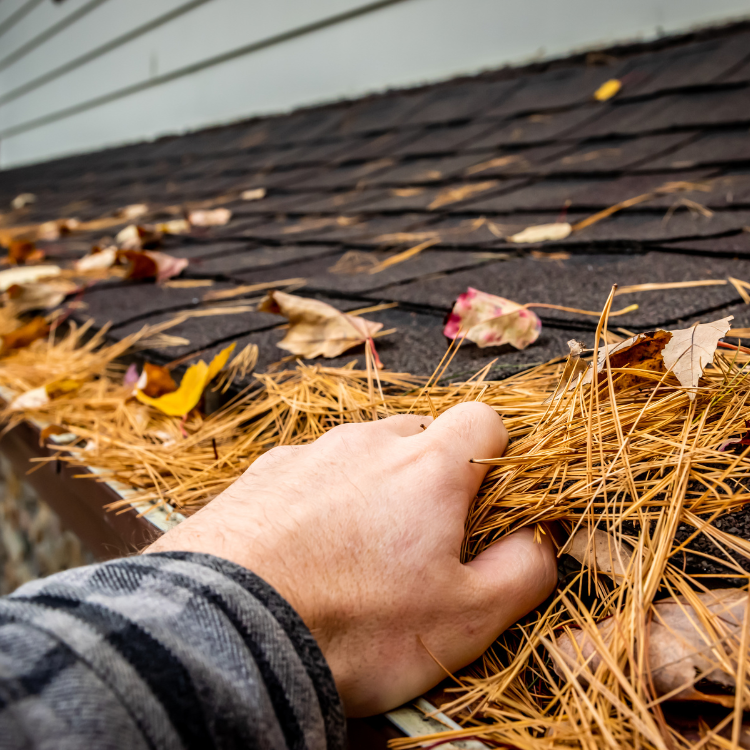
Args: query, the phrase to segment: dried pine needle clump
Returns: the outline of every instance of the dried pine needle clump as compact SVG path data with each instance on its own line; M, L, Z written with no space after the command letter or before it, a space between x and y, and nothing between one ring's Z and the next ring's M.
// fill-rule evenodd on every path
M55 426L69 436L60 459L100 470L99 478L116 479L138 489L142 499L156 499L189 513L209 501L259 456L274 446L307 444L337 424L369 420L406 412L439 413L464 400L482 400L502 414L512 440L504 456L486 461L491 468L467 519L464 558L469 559L497 540L525 525L554 536L561 552L561 583L554 597L504 634L480 661L453 677L443 708L465 728L459 731L393 741L394 748L427 746L461 736L479 738L489 747L538 748L689 748L749 746L750 732L743 722L750 703L748 672L750 629L747 601L750 542L712 523L743 508L750 498L749 352L741 347L715 349L724 329L656 332L606 349L606 314L599 325L592 359L577 344L570 355L502 381L487 381L489 366L468 381L446 384L439 379L447 364L427 383L408 375L378 371L369 357L367 370L299 364L293 369L256 375L254 385L208 417L195 410L184 419L172 418L132 399L116 360L135 339L108 348L95 338L84 345L80 332L38 342L1 360L0 387L21 394L62 377L80 381L80 386L21 412L5 413L10 422L29 416ZM688 347L668 366L677 345ZM695 337L715 337L712 349Z

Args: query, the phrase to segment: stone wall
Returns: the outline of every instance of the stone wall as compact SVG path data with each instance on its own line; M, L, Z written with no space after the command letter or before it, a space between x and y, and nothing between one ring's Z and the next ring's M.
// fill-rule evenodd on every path
M71 568L95 562L93 555L83 547L77 537L71 532L63 528L58 517L49 506L40 500L32 488L15 474L9 462L0 454L0 563L2 574L0 578L0 595L8 594L25 582Z

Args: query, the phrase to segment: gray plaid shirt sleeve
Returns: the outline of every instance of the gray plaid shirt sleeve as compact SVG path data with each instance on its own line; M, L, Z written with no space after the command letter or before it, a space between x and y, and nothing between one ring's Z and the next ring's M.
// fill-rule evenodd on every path
M248 570L210 555L177 552L134 557L76 569L24 585L11 595L0 600L0 748L98 748L196 749L233 748L339 750L346 746L343 712L331 673L313 637L290 605L272 588Z

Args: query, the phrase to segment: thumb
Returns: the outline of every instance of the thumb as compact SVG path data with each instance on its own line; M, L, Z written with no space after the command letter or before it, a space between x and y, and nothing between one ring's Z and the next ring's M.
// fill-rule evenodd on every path
M476 658L506 629L541 603L553 592L557 582L557 561L550 535L541 533L541 541L535 541L533 529L524 528L500 540L463 567L469 580L466 590L469 594L466 612L475 626L475 642L465 644L468 651L456 660L467 663Z

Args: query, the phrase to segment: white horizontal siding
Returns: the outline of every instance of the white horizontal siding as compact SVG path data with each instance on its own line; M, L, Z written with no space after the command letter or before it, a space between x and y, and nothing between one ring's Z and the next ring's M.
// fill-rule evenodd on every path
M39 3L39 0L0 0L0 25L4 24L10 19L19 15L19 12L28 11L29 8L32 8Z
M63 81L55 80L14 101L0 106L3 131L53 112L144 82L157 75L167 76L177 70L247 44L252 44L300 26L368 4L371 0L285 0L287 14L279 13L278 3L249 3L245 0L211 0L165 26L161 26L102 56L90 64L71 72ZM116 28L113 9L126 0L109 0L93 14L59 37L58 44L74 49L95 37L97 28L109 32ZM5 70L0 75L0 87L6 91ZM150 1L133 2L136 11ZM150 0L153 5L166 6L167 2ZM7 71L24 67L21 60ZM250 6L255 6L252 14L247 13ZM54 68L56 61L46 67Z
M398 86L410 85L536 58L562 55L575 50L657 35L750 15L749 0L631 0L627 3L603 3L596 0L422 0L405 0L181 75L181 71L225 53L367 5L363 0L212 0L109 51L47 83L2 104L3 95L180 6L178 0L107 0L78 21L0 72L0 164L7 166L189 129ZM16 25L27 24L35 16L50 25L50 9L71 12L86 6L85 0L67 0L59 6L47 1ZM0 12L6 4L17 0L0 0Z

